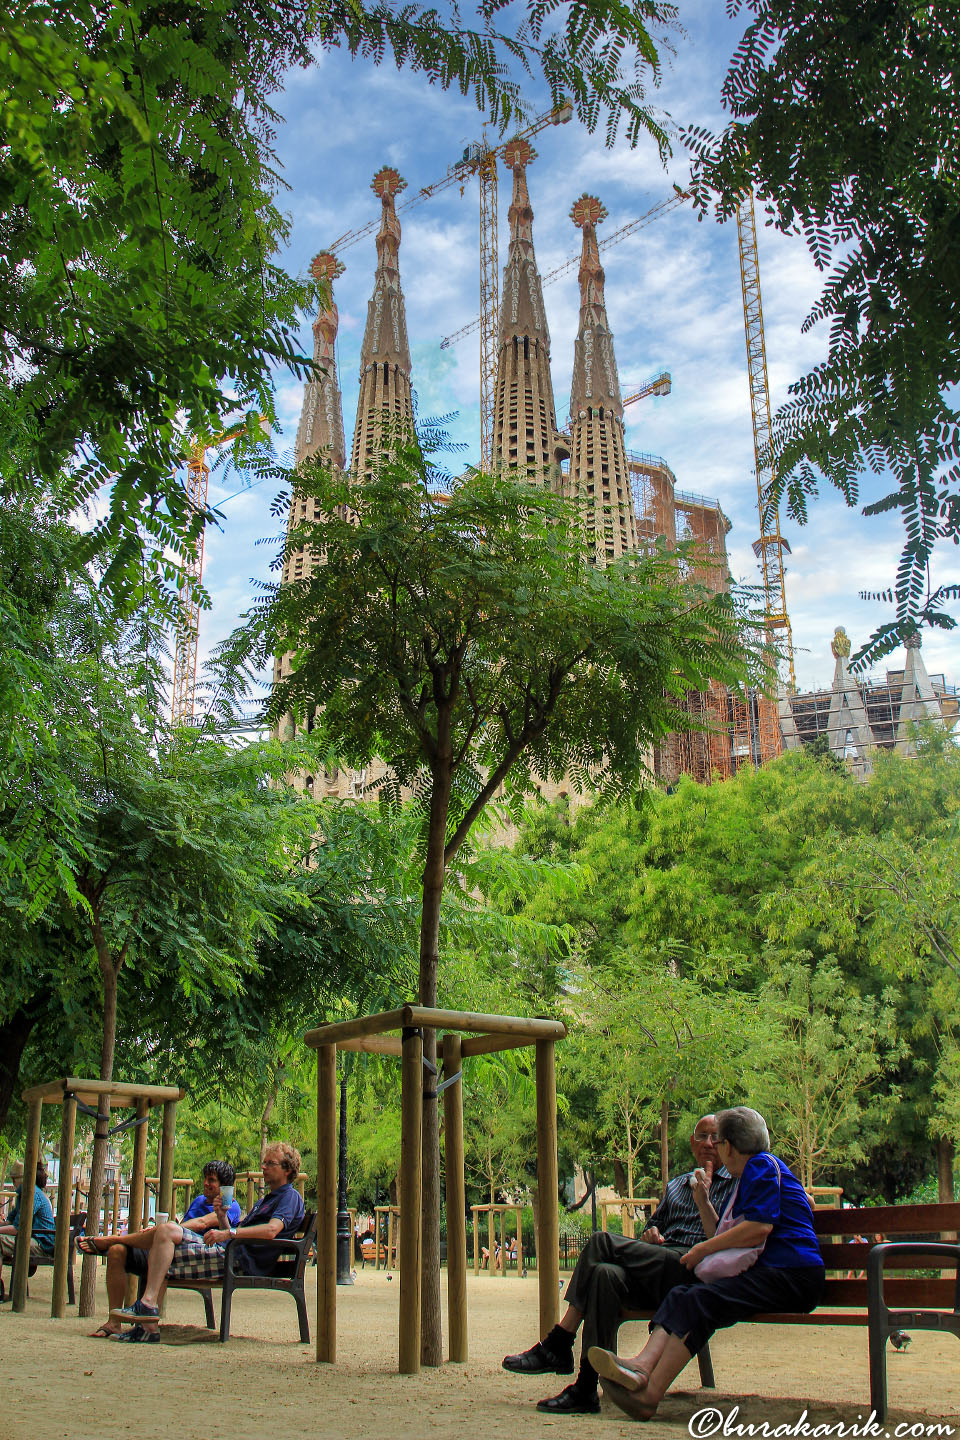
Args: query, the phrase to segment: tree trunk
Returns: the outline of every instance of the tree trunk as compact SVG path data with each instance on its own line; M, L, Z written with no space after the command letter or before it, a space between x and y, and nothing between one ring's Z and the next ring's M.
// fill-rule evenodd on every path
M437 1042L435 1029L423 1029L423 1056L434 1068L433 1072L424 1064L423 1086L422 1153L421 1324L421 1364L428 1366L440 1366L443 1356L440 1271L440 1186L439 1113L437 1095ZM445 873L444 860L447 820L452 779L452 760L449 743L441 725L440 753L433 772L427 852L424 870L420 944L419 997L421 1006L433 1008L437 1003L440 913Z
M11 1102L17 1090L22 1056L39 1016L50 997L50 991L43 991L18 1008L0 1027L0 1132L5 1126Z
M665 1192L669 1179L669 1102L666 1098L662 1101L661 1109L660 1132L661 1171L662 1188Z
M97 916L94 921L93 936L100 969L103 992L103 1028L99 1079L112 1082L116 1038L118 975L123 962L123 951L115 962ZM100 1234L100 1219L108 1145L107 1133L110 1105L107 1097L98 1106L99 1113L95 1126L90 1173L86 1235ZM96 1314L96 1286L99 1263L95 1256L85 1256L82 1267L78 1311L80 1318Z
M951 1140L941 1137L937 1141L938 1202L943 1203L951 1203L955 1200L954 1183L954 1145ZM946 1243L956 1243L956 1231L946 1231L941 1233L941 1240Z

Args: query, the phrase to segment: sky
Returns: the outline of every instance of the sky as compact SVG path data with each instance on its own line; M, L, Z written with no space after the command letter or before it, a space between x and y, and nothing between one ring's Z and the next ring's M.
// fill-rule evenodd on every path
M608 311L623 386L669 369L673 393L639 402L625 411L627 448L665 457L682 489L717 499L733 525L727 541L733 575L753 585L760 579L751 545L759 532L736 226L699 220L685 205L603 253ZM440 178L484 128L473 102L430 86L422 76L331 53L321 55L312 69L293 73L275 104L284 119L275 142L287 191L279 202L291 218L291 239L280 263L302 275L316 251L380 213L369 182L381 164L395 164L413 191ZM474 179L461 197L458 185L403 214L400 259L417 396L422 416L457 413L448 429L468 448L450 464L479 460L479 344L477 332L444 351L439 342L475 317L479 308L479 193ZM835 627L843 624L857 649L889 611L857 594L892 584L903 535L896 517L865 518L826 486L803 528L781 512L781 530L790 547L785 581L799 689L830 685L834 662L829 648ZM580 235L568 217L572 203L584 190L599 196L609 212L599 237L642 215L689 176L681 145L665 169L652 139L609 147L575 120L541 132L533 142L538 157L528 170L537 258L542 275L578 251ZM221 527L207 529L204 578L213 606L201 615L200 659L231 629L270 570L278 528L268 483L226 500ZM801 335L801 325L822 284L801 239L779 235L758 211L758 242L769 377L774 410L787 398L787 386L823 357L826 334ZM720 86L744 22L727 20L717 0L680 0L684 28L651 102L676 124L723 125ZM334 288L340 315L338 360L348 451L355 417L360 349L376 259L372 234L341 254L347 269ZM575 267L545 291L558 422L567 416L579 298ZM927 670L960 682L958 632L924 632ZM277 376L280 451L293 446L304 388L287 373ZM500 167L500 263L506 259L510 175ZM239 490L238 476L213 469L209 496L215 504ZM547 87L538 81L524 89L533 116L551 108ZM960 581L957 553L943 552L934 582ZM312 354L311 315L303 320L302 344ZM866 481L862 504L886 489ZM885 662L893 669L903 663L899 651Z

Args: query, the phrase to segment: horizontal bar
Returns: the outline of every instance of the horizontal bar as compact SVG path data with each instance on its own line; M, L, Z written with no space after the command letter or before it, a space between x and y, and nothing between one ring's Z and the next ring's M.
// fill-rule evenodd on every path
M323 1045L340 1043L345 1040L379 1034L399 1029L410 1022L404 1018L408 1007L405 1008L333 1023L307 1031L302 1039L311 1048L318 1048Z
M402 1053L402 1041L397 1037L386 1035L368 1035L349 1040L339 1042L338 1048L345 1051L381 1054L399 1058Z
M464 1012L407 1005L402 1012L404 1025L433 1028L440 1028L450 1031L471 1031L483 1034L524 1035L532 1040L563 1039L567 1033L566 1027L562 1022L546 1019L532 1019L472 1012Z
M462 1041L461 1052L463 1058L526 1047L536 1043L534 1037L509 1035L482 1035L478 1036L469 1036Z
M144 1098L160 1101L184 1099L186 1091L177 1087L84 1079L76 1077L67 1077L28 1088L21 1095L26 1102L37 1099L61 1104L65 1093L75 1094L81 1098L90 1097L109 1096L114 1104L130 1104L133 1099Z

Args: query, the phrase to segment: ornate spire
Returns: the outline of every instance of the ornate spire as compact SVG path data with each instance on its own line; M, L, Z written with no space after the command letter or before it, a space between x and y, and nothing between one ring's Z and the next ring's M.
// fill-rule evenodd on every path
M566 438L558 433L550 367L549 336L532 238L533 213L527 187L526 168L536 154L526 139L509 140L503 151L504 162L513 172L513 196L509 214L511 240L503 278L494 409L493 453L497 463L507 470L520 472L534 483L557 483L558 461L569 453Z
M323 374L312 376L307 383L295 447L296 463L322 452L335 467L342 468L345 462L345 443L341 399L338 383L335 349L339 318L332 287L334 279L344 272L344 265L330 252L320 252L311 263L309 270L322 289L321 306L313 326L314 338L314 363Z
M604 293L604 272L600 263L596 226L606 218L607 210L596 197L584 193L571 208L571 221L583 231L580 270L580 322L576 341L571 392L571 464L564 488L566 494L581 497L587 504L587 530L593 535L597 563L604 564L638 547L638 534L625 447L622 403L612 335L607 318Z
M596 228L607 216L607 210L596 197L584 194L575 203L570 213L573 223L582 230L582 248L579 272L580 298L580 325L576 343L571 396L571 416L576 417L580 410L591 406L604 405L622 419L623 411L612 337L606 314L604 290L605 273L600 262Z
M382 216L376 243L378 260L373 294L370 300L361 356L360 389L350 468L358 476L370 471L386 418L396 424L413 423L411 363L398 260L401 229L395 206L395 197L407 185L394 167L384 166L374 176L371 187L382 201Z

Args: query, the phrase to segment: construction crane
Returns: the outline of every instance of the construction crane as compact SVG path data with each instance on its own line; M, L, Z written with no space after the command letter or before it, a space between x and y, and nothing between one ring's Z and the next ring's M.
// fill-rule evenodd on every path
M772 450L772 420L765 346L754 202L752 192L747 192L737 210L738 239L760 526L760 535L753 548L762 568L764 595L765 626L769 639L776 641L787 665L791 694L796 688L792 631L786 603L784 553L790 553L789 543L781 535L777 503L770 497L774 476Z
M598 240L598 249L602 251L614 245L672 211L688 199L686 192L679 192L657 204L641 216ZM455 332L443 338L439 344L442 349L448 348L475 331L481 324L483 317L479 315ZM555 281L580 263L581 255L577 252L541 278L541 284L545 286Z
M174 646L172 722L175 726L191 724L194 712L199 625L200 591L203 568L205 528L202 524L195 548L183 567L178 596L178 620ZM266 422L266 416L251 414L242 422L208 441L195 440L188 454L186 491L188 504L192 511L203 514L206 510L210 469L206 463L206 449L229 443L255 428L260 429Z
M497 190L497 159L507 142L491 147L485 138L466 147L461 158L440 180L422 188L397 207L398 212L409 209L457 184L463 189L471 176L478 176L480 191L480 315L477 322L481 329L480 386L481 430L481 468L489 468L492 458L493 415L499 305L499 244ZM569 123L574 107L564 100L560 105L538 117L513 139L533 137L548 126ZM380 221L374 220L343 235L327 248L336 253L350 247L377 229Z
M625 387L629 393L621 394L621 403L625 408L649 396L665 396L670 394L672 389L672 378L669 372L661 371L642 384L636 387Z

